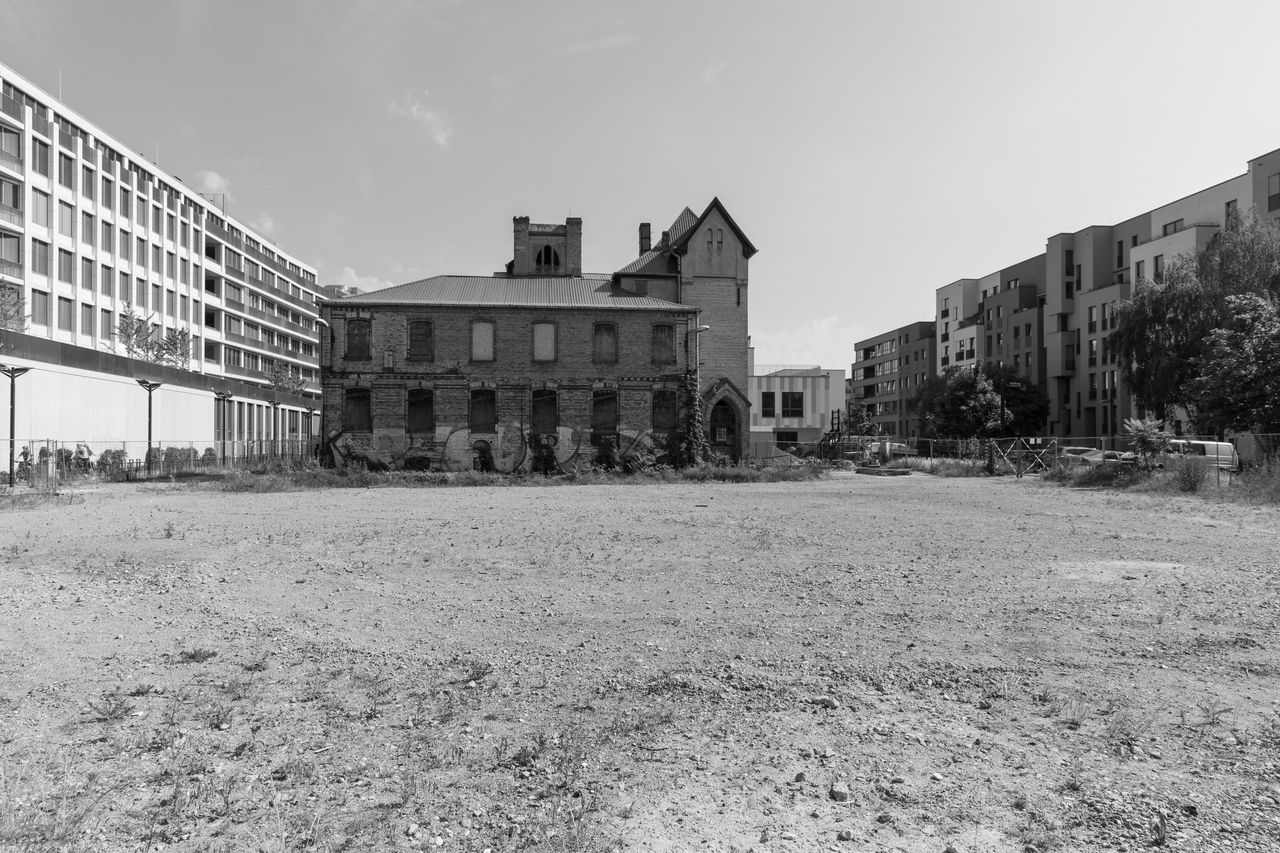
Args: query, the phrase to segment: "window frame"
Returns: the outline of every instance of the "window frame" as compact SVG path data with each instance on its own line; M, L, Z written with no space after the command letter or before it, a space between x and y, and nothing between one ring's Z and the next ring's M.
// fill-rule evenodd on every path
M530 324L530 351L531 361L535 363L555 363L558 359L558 324L553 321L535 321ZM550 354L539 357L539 329L549 329L550 341L549 340Z
M602 321L593 323L592 346L592 362L598 364L617 364L619 360L618 333L618 323ZM602 342L607 344L611 337L612 353L607 352L608 346L602 346Z
M781 391L780 412L782 418L804 418L804 391Z
M663 365L677 363L677 350L675 340L675 324L669 323L654 323L651 328L651 363ZM668 340L660 341L660 334L669 336Z
M496 434L497 428L497 408L496 389L488 387L470 389L468 404L468 428L470 433L489 434ZM481 411L481 402L486 407L491 407L491 412ZM481 413L490 416L485 418L480 418Z
M760 414L761 418L777 418L777 392L772 390L768 391L761 391L761 409Z
M472 320L470 324L470 362L488 363L497 361L496 340L496 322L491 319L478 318ZM478 354L477 344L478 340L477 335L483 329L488 329L488 358Z
M356 387L343 389L343 426L345 431L352 432L372 432L373 423L372 410L372 392L370 388Z
M435 361L434 352L434 326L433 321L426 319L409 319L406 326L406 361L417 363L429 363ZM415 328L420 330L425 328L425 344L415 348Z
M372 318L366 317L349 317L345 319L344 340L344 361L372 361ZM358 340L357 330L363 330L363 341ZM356 345L363 342L363 347Z
M423 388L411 388L406 391L405 404L405 433L412 435L434 435L435 429L434 394L433 389ZM415 423L415 408L417 412L417 419L420 423ZM422 414L424 409L427 413L424 419Z

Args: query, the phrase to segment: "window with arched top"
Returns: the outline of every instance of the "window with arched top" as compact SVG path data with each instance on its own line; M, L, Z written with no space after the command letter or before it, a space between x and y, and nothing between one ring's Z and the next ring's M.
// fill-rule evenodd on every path
M544 274L558 273L560 270L560 265L561 261L558 253L551 245L545 245L539 251L535 257L535 273Z

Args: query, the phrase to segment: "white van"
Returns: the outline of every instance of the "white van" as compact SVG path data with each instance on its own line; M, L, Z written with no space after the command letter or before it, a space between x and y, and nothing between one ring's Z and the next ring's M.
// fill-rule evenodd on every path
M1190 440L1174 439L1170 444L1170 454L1206 457L1210 465L1223 470L1232 471L1238 470L1240 466L1240 461L1234 446L1227 442Z

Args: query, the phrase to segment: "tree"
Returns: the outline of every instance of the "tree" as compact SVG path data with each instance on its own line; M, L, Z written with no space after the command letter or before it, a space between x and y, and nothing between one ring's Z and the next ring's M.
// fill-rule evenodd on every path
M1226 300L1227 315L1223 327L1212 330L1205 343L1205 358L1196 377L1190 383L1190 389L1203 408L1212 410L1224 428L1243 431L1255 429L1263 433L1280 433L1280 311L1275 303L1254 294L1229 296Z
M164 335L159 335L146 318L134 314L131 306L126 302L117 324L116 337L129 357L157 364L189 370L192 349L190 332L186 329L169 329Z
M1020 436L1036 435L1041 433L1050 412L1050 401L1046 392L1031 379L1018 373L1010 366L992 368L986 372L995 390L1003 400L1009 419L1004 425L1005 432Z
M274 391L285 394L300 395L306 391L306 381L302 378L300 370L286 362L277 360L263 373Z
M847 420L845 428L848 434L857 436L874 434L876 430L866 405L856 399L850 401L847 408Z
M1198 433L1219 432L1237 422L1238 407L1223 395L1224 384L1203 381L1205 376L1223 376L1223 370L1214 366L1215 354L1209 351L1215 330L1233 327L1235 313L1244 310L1246 303L1231 298L1250 295L1274 305L1280 302L1280 228L1263 216L1233 217L1199 252L1177 257L1169 263L1162 281L1137 281L1133 298L1119 308L1118 325L1109 342L1121 361L1124 379L1143 406L1170 416L1175 407L1184 408ZM1217 355L1228 355L1220 348Z
M12 285L0 285L0 331L23 332L26 326L26 314L22 288Z
M990 437L999 433L1012 422L1013 415L1006 407L1002 412L1001 397L996 390L990 377L970 368L950 367L939 377L931 377L916 395L916 410L921 418L923 430L926 435L961 438Z

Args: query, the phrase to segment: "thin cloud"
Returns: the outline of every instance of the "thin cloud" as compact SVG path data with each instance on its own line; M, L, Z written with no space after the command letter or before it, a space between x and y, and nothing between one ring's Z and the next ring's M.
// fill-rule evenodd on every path
M624 31L620 31L606 36L582 41L566 46L563 51L569 54L605 51L629 45L637 41L631 33Z
M838 316L827 316L812 320L798 327L781 331L752 333L752 344L755 349L755 362L759 365L819 365L828 369L848 369L854 353L854 343L867 336L865 329L853 325L843 324Z
M193 185L197 193L224 195L229 202L232 198L229 184L229 180L218 173L213 171L197 171L193 177Z
M704 65L700 74L700 84L705 86L714 81L726 68L728 64L726 60L713 60Z
M337 274L327 277L327 280L322 280L320 284L344 287L354 287L366 292L380 290L392 286L392 282L373 275L361 276L351 266L344 266Z
M421 90L421 92L409 91L400 100L389 102L388 111L392 116L408 119L418 124L430 133L438 145L447 148L454 131L454 125L450 117L440 110L428 108L423 101L430 96L429 90Z
M266 211L262 211L255 219L250 222L250 226L256 231L265 236L274 239L276 235L276 224L272 216Z

